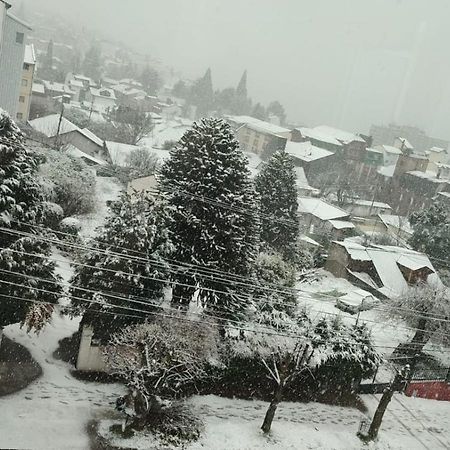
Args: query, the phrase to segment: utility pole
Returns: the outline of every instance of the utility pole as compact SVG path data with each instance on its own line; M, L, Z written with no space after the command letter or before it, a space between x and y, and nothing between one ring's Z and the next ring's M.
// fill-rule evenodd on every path
M374 441L377 437L382 421L384 415L388 405L390 402L395 391L402 391L408 378L410 369L408 364L396 373L394 379L385 391L382 396L367 433L363 430L360 429L357 434L360 439L366 442L370 441Z
M55 147L58 148L59 146L59 139L61 128L62 121L64 113L64 106L63 97L61 100L61 110L59 118L56 136L55 141Z

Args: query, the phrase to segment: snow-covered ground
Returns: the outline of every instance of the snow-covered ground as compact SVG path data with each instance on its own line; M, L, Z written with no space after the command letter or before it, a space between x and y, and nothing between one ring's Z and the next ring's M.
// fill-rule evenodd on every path
M25 346L43 369L43 376L20 392L0 399L0 448L60 449L69 448L84 449L88 448L88 439L85 429L86 423L100 412L111 409L110 403L123 393L123 387L117 384L87 383L73 378L69 371L70 365L54 359L52 355L60 339L74 333L78 328L79 320L71 320L67 317L62 317L55 311L51 321L39 335L29 334L17 324L6 327L5 334L8 338Z
M94 211L92 213L76 217L80 220L81 226L81 230L80 235L86 239L95 235L95 230L102 225L108 214L107 202L116 200L118 198L123 187L118 182L115 178L107 177L96 177L96 203Z
M200 440L186 447L191 450L204 449L224 450L261 449L357 449L366 448L356 436L361 420L368 417L356 409L326 405L318 403L281 403L276 414L270 435L265 437L260 428L268 405L267 402L224 399L214 396L193 397L191 403L195 411L200 414L205 422L205 431ZM395 395L385 415L377 444L370 444L367 448L380 449L450 449L450 403L431 400L409 398L401 395ZM157 447L155 440L140 434L131 439L114 441L124 447L128 445L133 448L145 449ZM379 400L379 396L364 395L363 399L367 403L371 416ZM111 438L109 431L110 421L105 421L101 428L102 434Z
M70 365L52 357L58 345L59 340L72 334L78 330L79 319L71 319L55 311L49 324L37 335L33 333L29 334L17 324L6 327L4 333L10 339L26 347L43 369L43 376L20 392L0 399L0 448L61 449L69 448L76 449L90 448L85 428L89 420L98 414L113 410L111 405L119 395L124 394L124 387L118 384L108 384L78 381L70 373ZM82 225L82 235L91 237L95 229L102 224L108 212L106 201L115 199L119 195L120 187L112 178L97 177L97 203L94 213L79 217ZM57 271L67 283L73 272L69 259L55 248L52 254L57 264Z

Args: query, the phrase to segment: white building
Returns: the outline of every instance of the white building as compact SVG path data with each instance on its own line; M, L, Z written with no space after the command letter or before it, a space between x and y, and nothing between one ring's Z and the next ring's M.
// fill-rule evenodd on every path
M92 109L100 112L104 112L109 109L112 110L116 105L116 97L113 89L107 88L101 88L99 89L92 87L86 92L85 102L92 105Z
M16 118L21 85L25 87L30 82L26 79L23 79L22 75L24 60L26 36L31 29L29 25L16 17L7 11L11 6L3 0L0 0L0 107L9 113L11 117Z

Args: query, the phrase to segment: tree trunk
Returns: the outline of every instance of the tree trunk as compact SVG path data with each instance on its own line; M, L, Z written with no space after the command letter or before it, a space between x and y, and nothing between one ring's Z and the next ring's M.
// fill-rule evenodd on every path
M390 389L384 392L376 411L369 429L367 436L367 440L373 440L377 437L379 429L380 429L383 417L388 405L390 402L393 395L393 390Z
M266 413L263 423L261 427L264 433L270 432L271 426L279 403L281 402L283 393L284 385L283 381L277 385L273 398Z
M420 318L418 322L417 329L411 341L406 343L400 343L397 347L394 352L395 355L404 355L407 357L415 356L421 353L424 347L430 338L431 333L426 329L428 324L426 318Z

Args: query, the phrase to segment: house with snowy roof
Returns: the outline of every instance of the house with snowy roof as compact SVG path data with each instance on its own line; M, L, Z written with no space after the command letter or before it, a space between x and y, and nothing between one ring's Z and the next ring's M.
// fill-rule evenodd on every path
M277 150L284 150L287 142L291 137L291 131L286 128L248 116L225 116L225 120L230 124L233 130L242 150L248 152L252 152L267 157L271 153Z
M328 236L332 239L340 239L352 235L354 231L355 226L350 220L350 214L342 209L330 204L319 198L307 197L298 197L298 209L302 231L313 236L315 235L322 236Z
M296 167L302 168L307 179L313 184L315 180L325 173L330 172L335 164L336 158L334 153L330 151L314 145L309 141L297 142L288 141L286 144L285 151L291 156Z
M402 247L393 246L375 245L368 247L349 241L334 241L329 248L325 269L338 277L347 279L357 286L370 292L380 298L395 298L405 293L409 287L421 282L432 284L441 285L440 279L427 255Z
M100 88L90 87L86 92L85 97L85 101L90 104L98 111L103 112L109 109L112 110L116 105L116 96L114 90L109 88Z
M367 142L359 135L329 126L323 125L312 128L302 127L292 130L292 141L302 142L309 140L313 145L341 155L348 160L363 161L365 157L365 150L367 147Z
M52 114L47 116L37 118L28 122L33 129L41 133L44 137L45 143L51 146L64 146L71 145L81 151L92 157L105 161L109 158L108 157L103 140L97 136L87 128L82 129L77 126L64 117L60 118L60 114Z
M353 217L359 217L368 218L377 216L379 214L390 214L392 210L391 206L387 203L376 201L360 199L349 199L342 205L342 209L343 209L349 213Z

